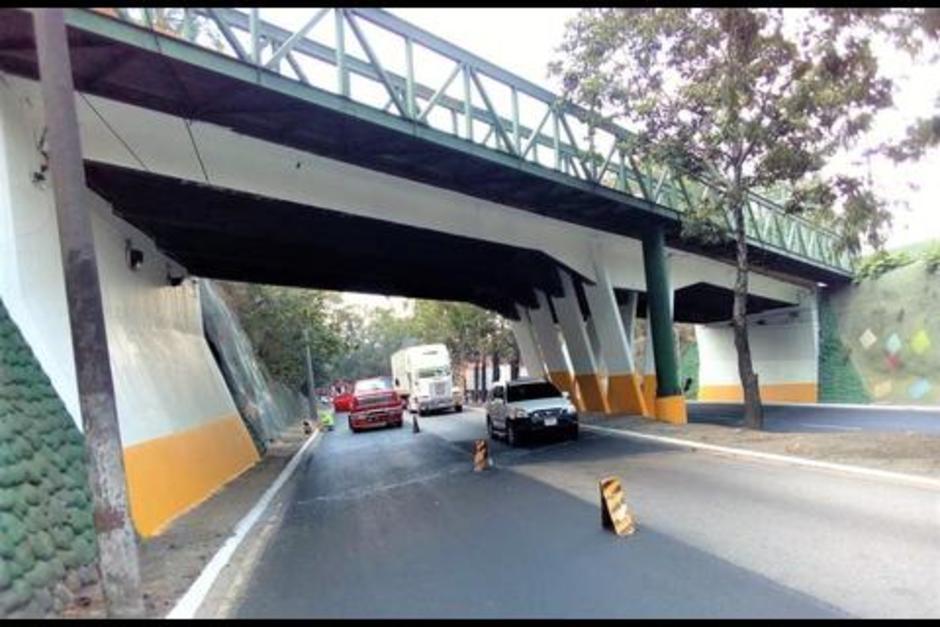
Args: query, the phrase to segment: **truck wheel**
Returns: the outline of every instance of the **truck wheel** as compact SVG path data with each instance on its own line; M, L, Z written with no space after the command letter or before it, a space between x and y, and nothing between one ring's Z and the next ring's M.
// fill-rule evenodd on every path
M460 413L463 411L463 407L462 405L459 405L455 406L455 411L456 413Z
M348 421L348 425L351 432L356 433L359 431L352 425L351 421Z

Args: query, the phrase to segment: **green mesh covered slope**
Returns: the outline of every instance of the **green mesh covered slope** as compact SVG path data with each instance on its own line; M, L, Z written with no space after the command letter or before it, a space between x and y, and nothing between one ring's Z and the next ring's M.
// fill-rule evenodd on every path
M78 430L26 342L0 301L0 617L39 616L49 615L62 608L81 585L93 581L96 550L91 498L87 485L82 434Z

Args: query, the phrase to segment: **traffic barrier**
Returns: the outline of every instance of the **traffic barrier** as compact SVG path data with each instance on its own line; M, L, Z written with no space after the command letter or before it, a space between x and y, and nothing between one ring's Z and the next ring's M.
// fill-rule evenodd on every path
M633 517L628 510L623 490L619 478L611 476L601 479L600 483L602 524L604 528L613 529L618 536L632 535L636 531Z
M488 453L488 442L484 439L479 439L475 441L474 461L474 471L477 472L482 471L492 465L492 462Z

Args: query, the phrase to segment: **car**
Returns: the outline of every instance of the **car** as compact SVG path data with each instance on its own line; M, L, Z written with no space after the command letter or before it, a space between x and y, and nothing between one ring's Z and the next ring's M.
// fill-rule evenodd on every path
M333 397L333 403L334 411L338 413L348 413L351 409L354 397L352 393L344 392Z
M577 410L565 395L552 382L534 377L494 383L489 392L486 408L486 423L489 436L494 439L498 436L504 437L510 446L515 446L525 437L538 433L560 432L575 440L579 432L579 422Z
M355 433L361 430L388 426L401 428L403 421L403 411L401 399L392 382L391 377L375 377L356 381L353 389L351 406L348 418L348 424L351 431Z

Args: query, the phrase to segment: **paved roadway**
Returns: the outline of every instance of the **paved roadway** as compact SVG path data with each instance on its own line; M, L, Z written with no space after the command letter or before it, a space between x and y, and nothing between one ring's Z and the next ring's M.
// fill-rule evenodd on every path
M421 419L422 432L414 435L406 418L405 428L353 434L340 422L299 466L284 495L289 501L282 520L252 572L237 617L368 617L940 617L940 492L782 465L743 461L582 431L580 441L536 443L516 450L498 442L491 445L495 468L482 473L471 472L471 441L485 434L483 414L473 411ZM600 527L598 479L611 473L621 477L639 525L635 536L620 539Z
M911 411L878 407L837 407L822 405L801 406L765 405L765 430L783 432L909 432L940 435L940 408L929 411ZM743 405L738 403L689 402L689 422L715 423L730 426L743 426Z

